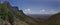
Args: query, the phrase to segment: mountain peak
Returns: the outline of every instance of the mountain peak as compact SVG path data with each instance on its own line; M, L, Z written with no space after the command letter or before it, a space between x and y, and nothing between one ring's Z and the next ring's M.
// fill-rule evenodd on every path
M10 8L11 7L10 3L8 1L4 1L3 5L5 6L3 7Z
M8 1L4 1L4 3L10 3Z

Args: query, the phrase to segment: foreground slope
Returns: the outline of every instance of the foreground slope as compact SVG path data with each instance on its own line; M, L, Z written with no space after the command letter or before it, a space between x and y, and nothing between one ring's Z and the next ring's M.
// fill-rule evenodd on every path
M53 15L48 19L49 21L49 25L60 25L60 13L56 13L58 14Z
M51 17L46 20L45 20L42 22L40 22L40 25L60 25L60 13L57 13L51 16Z

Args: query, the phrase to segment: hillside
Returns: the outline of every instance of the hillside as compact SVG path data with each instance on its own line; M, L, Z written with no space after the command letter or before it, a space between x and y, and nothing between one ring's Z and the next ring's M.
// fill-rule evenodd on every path
M60 13L56 13L58 14L53 15L48 19L49 21L49 25L60 25Z
M51 16L51 17L46 20L45 20L41 22L40 20L40 25L60 25L60 13L57 13Z
M0 3L0 25L39 25L39 23L37 21L30 17L25 15L22 10L18 10L18 7L12 7L9 2L3 2L5 3Z

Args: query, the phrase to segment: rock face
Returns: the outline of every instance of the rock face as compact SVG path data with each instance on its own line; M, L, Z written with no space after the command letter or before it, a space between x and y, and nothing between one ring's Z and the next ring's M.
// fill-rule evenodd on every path
M18 7L15 6L11 8L15 11L18 11L19 10Z
M15 25L30 25L16 18L14 21Z
M4 1L3 5L4 5L5 8L11 8L12 7L8 1Z
M34 20L30 17L25 15L22 10L18 10L18 7L14 6L13 8L10 4L10 3L5 1L5 2L1 4L0 2L0 25L39 25L39 23L35 20Z

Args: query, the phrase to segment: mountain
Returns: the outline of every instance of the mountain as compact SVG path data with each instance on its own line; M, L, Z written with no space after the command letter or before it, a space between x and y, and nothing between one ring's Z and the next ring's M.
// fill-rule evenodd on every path
M56 13L58 14L53 15L48 19L49 23L49 25L60 25L60 13Z
M0 3L0 25L40 25L38 21L35 20L35 19L28 16L23 13L23 11L18 9L19 8L15 6L11 6L9 2L7 1L3 2L5 3Z
M42 21L40 21L40 25L60 25L60 13L57 13L51 16L51 17L46 20Z

